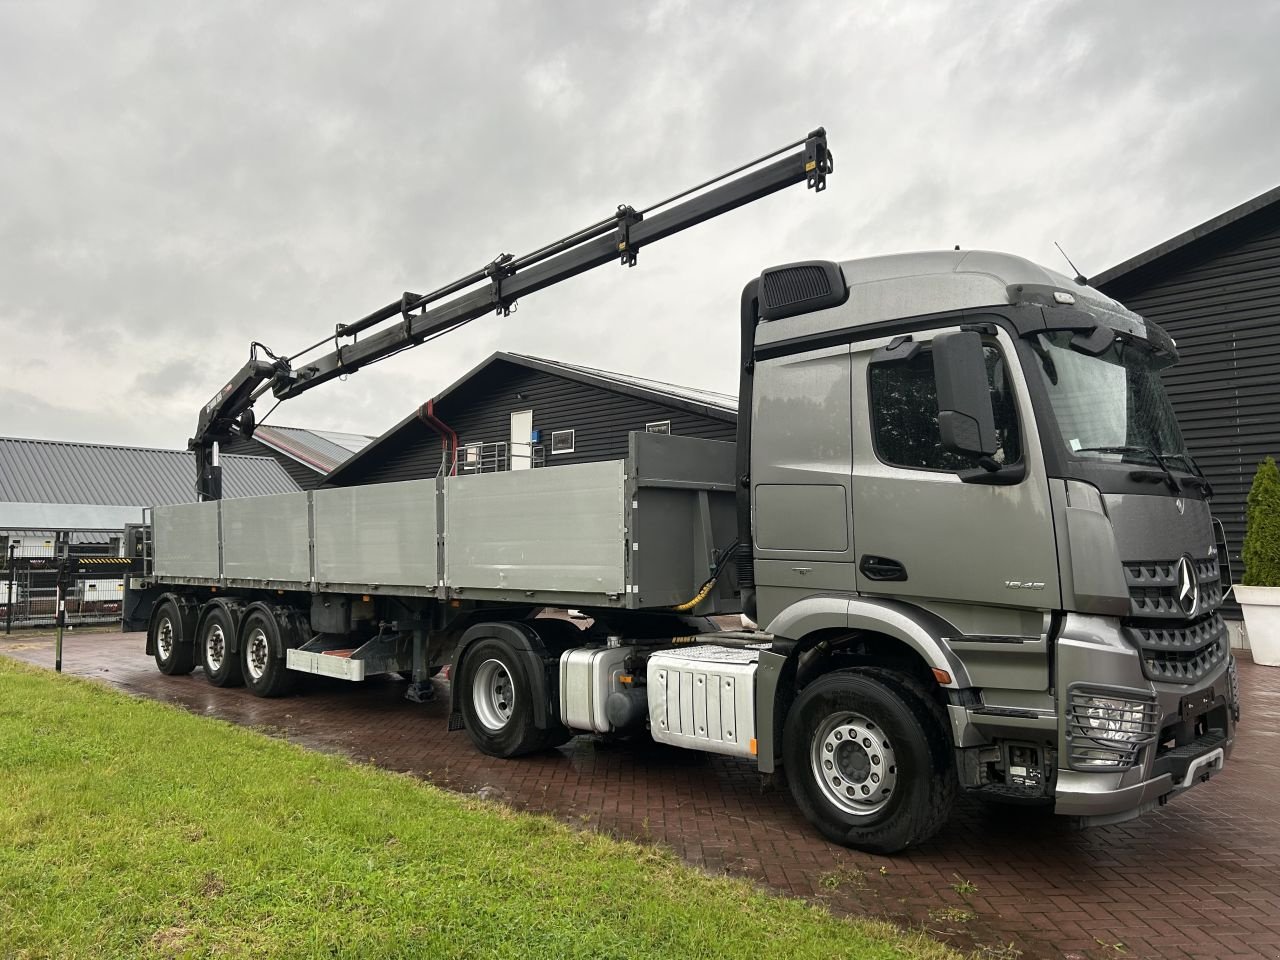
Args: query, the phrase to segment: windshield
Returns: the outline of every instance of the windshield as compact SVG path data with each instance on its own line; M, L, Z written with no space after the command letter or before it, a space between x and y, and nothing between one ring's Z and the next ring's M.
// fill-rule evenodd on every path
M1041 333L1034 342L1044 383L1062 436L1069 449L1078 456L1114 461L1134 457L1186 456L1186 449L1158 370L1170 361L1137 342L1117 340L1100 356L1092 356L1069 348L1072 332Z

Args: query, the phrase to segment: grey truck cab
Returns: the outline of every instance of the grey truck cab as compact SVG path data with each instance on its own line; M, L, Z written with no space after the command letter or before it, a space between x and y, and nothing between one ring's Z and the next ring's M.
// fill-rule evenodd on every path
M1207 501L1209 486L1187 452L1158 372L1177 360L1175 343L1160 328L1086 285L1012 255L982 251L946 251L790 265L767 271L743 293L743 416L737 451L748 503L741 536L753 545L753 563L739 565L745 606L772 638L760 661L759 688L775 719L761 730L760 766L782 760L799 804L830 838L874 849L901 847L937 828L948 787L907 782L910 769L933 763L944 779L995 800L1036 804L1099 822L1133 817L1220 770L1231 749L1238 701L1234 665L1220 607L1219 556Z

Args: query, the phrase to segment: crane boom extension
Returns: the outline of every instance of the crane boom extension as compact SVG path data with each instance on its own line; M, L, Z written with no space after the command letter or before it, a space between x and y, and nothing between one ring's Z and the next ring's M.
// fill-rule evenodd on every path
M616 214L519 258L503 254L488 265L426 295L408 294L355 322L336 326L333 351L297 367L254 343L249 361L202 409L189 449L196 452L200 500L220 499L222 483L216 444L227 441L237 432L251 437L254 427L252 403L268 389L281 401L439 335L490 312L508 312L517 299L614 260L633 267L638 249L800 182L820 192L833 165L824 130L820 127L802 139L642 211L620 205ZM400 321L359 341L359 333L398 317ZM259 348L271 358L270 362L257 357Z

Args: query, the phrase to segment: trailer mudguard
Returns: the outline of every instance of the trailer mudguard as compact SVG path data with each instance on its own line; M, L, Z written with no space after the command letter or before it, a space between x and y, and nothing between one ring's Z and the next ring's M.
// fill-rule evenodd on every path
M199 612L199 608L193 599L179 594L166 593L159 596L153 604L148 620L145 651L148 656L155 656L155 622L158 612L166 601L172 601L177 608L181 633L175 640L179 643L191 644L194 640Z
M245 607L240 611L236 630L235 649L238 650L244 621L255 610L261 611L267 614L275 626L275 631L265 631L274 656L285 658L289 649L299 647L309 639L309 622L305 616L294 608L272 604L262 601L257 601Z
M465 631L459 641L450 673L451 679L458 676L469 649L477 641L486 637L501 640L526 661L531 682L534 686L533 707L535 724L540 729L546 729L558 723L558 671L548 669L548 662L557 658L562 651L573 645L572 640L581 641L581 631L568 622L549 620L487 622L475 624ZM458 686L451 682L449 730L462 729Z
M213 608L220 608L226 615L231 626L231 633L226 639L228 653L233 654L239 652L239 630L245 607L244 602L236 598L217 598L203 605L200 609L194 637L199 637L203 632L206 619Z

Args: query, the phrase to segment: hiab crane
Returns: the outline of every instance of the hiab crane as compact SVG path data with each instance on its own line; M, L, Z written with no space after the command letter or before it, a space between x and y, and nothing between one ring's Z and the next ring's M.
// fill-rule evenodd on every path
M202 409L189 448L196 454L200 500L221 500L221 470L217 446L237 433L251 437L255 424L252 405L268 389L280 400L291 398L330 380L420 344L475 319L495 312L506 313L518 299L610 262L635 266L641 248L800 182L815 191L823 191L834 162L821 127L804 138L645 209L620 204L615 214L520 257L503 254L481 268L426 295L409 293L351 324L338 324L333 335L311 348L332 342L335 349L295 370L290 363L309 349L288 359L279 357L258 342L251 344L249 361ZM398 322L361 341L358 335L394 319Z
M800 141L648 209L628 208L522 257L505 256L427 295L407 294L312 347L333 349L310 362L253 347L249 362L203 409L195 437L201 502L155 508L148 571L128 584L125 625L143 628L159 669L278 697L304 672L360 681L375 674L407 673L409 699L431 697L433 671L450 664L450 730L464 729L480 751L505 758L553 747L578 734L643 738L737 758L767 775L782 769L800 809L827 838L869 851L896 852L941 830L957 792L1104 823L1134 816L1213 776L1229 758L1239 711L1236 674L1220 612L1224 558L1216 543L1204 481L1187 453L1159 376L1177 353L1164 331L1083 283L1009 254L955 250L769 267L747 283L741 296L737 443L635 432L623 460L335 488L222 501L216 444L253 429L252 402L268 391L283 401L596 266L618 260L629 265L647 244L797 183L821 191L832 164L822 129ZM722 631L708 617L741 612L762 628ZM542 613L569 607L589 614L589 629Z

